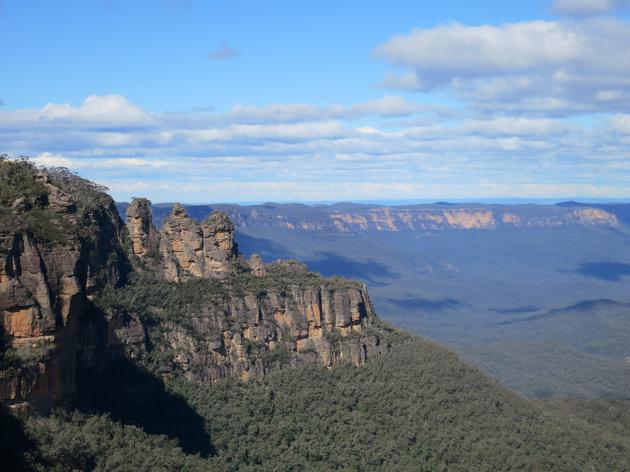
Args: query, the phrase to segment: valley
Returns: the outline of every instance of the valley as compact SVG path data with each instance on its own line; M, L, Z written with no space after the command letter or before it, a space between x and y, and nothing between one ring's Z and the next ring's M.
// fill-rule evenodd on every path
M264 237L244 235L226 212L215 209L197 220L189 215L195 210L180 204L171 205L158 230L149 200L139 198L119 209L101 187L62 169L40 169L24 160L0 161L0 322L0 396L1 464L5 470L193 470L474 470L622 470L630 467L626 400L603 400L622 386L604 375L606 364L591 369L603 378L601 399L533 400L517 394L462 360L457 354L427 338L394 327L379 316L368 287L385 290L387 277L398 279L403 262L394 245L380 246L400 265L384 268L372 259L354 260L351 252L326 256L324 262L368 283L315 273L297 259L267 261L248 252ZM520 334L527 343L537 331L542 353L551 358L575 341L577 349L610 358L623 353L625 315L618 302L602 301L579 304L568 310L539 314L533 309L517 309L495 324L505 330L485 333L493 343ZM455 298L419 304L435 316L454 316L467 305ZM510 372L485 349L476 355L498 370L495 376L523 380L516 365ZM344 233L345 247L372 256L378 243ZM599 331L608 322L611 342L605 345L584 330ZM402 323L408 315L400 302L392 321ZM593 386L585 377L570 388L582 387L591 397ZM540 334L562 338L558 351ZM561 386L557 363L548 363L548 376L555 373ZM511 342L509 347L496 346L498 352L516 353ZM313 247L303 230L298 241ZM528 329L513 331L511 326L523 322ZM305 258L306 263L316 267L317 258ZM546 318L559 323L555 332ZM523 362L532 370L531 360L525 355ZM539 368L543 385L547 373ZM289 240L273 239L273 246Z
M214 208L223 210L235 221L238 245L246 256L257 252L267 261L283 258L296 258L323 275L339 275L364 281L368 286L378 312L389 322L452 347L462 356L502 382L528 396L542 397L572 395L582 398L627 398L630 388L630 366L627 361L630 343L630 204L585 204L567 202L555 205L532 205L434 204L390 208L356 204L316 205L270 204L251 206L223 205L186 205L187 212L201 220ZM153 205L156 224L170 211L170 205ZM345 222L341 227L339 214Z

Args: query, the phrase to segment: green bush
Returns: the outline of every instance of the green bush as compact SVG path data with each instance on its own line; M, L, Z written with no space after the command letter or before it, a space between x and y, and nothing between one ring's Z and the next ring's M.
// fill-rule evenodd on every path
M38 205L42 205L46 203L48 194L46 189L42 182L37 177L38 169L24 157L17 160L10 160L6 154L0 156L0 206L10 207L18 197L24 197L27 207Z
M73 233L74 227L66 217L49 208L38 208L36 207L25 213L24 218L31 233L37 240L51 245L56 244L65 244L68 240L68 236Z

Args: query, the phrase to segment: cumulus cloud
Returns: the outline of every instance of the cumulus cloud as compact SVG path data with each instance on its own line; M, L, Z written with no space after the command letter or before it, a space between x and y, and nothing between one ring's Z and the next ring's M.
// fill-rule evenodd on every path
M222 46L210 52L209 52L207 56L209 60L217 61L231 59L236 58L239 54L239 52L231 47L226 41Z
M422 29L414 29L408 34L396 35L375 50L375 56L406 72L396 75L390 72L381 85L427 92L439 88L446 88L462 99L473 101L478 107L496 110L516 110L537 113L624 112L630 108L630 49L624 46L630 43L630 24L613 19L598 18L581 21L536 21L500 25L467 26L457 23Z
M76 164L73 160L67 158L59 154L55 154L47 152L45 152L31 158L31 161L38 165L48 167L65 167L67 168Z
M67 104L50 103L39 109L26 109L4 112L0 113L0 126L20 126L28 124L43 126L48 124L57 126L67 123L74 125L80 124L85 127L103 126L104 127L111 126L115 127L133 125L147 124L151 116L141 108L131 103L124 97L120 95L113 95L97 96L93 95L86 98L81 105L77 107Z

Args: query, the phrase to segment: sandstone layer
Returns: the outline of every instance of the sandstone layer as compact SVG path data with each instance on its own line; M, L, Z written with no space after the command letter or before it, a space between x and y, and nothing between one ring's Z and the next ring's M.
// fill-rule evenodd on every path
M366 288L349 282L344 286L332 286L322 279L320 283L316 280L311 283L290 286L287 290L271 288L262 296L254 292L229 297L206 304L187 320L186 324L166 323L154 334L156 349L162 352L161 357L173 357L172 369L183 373L189 378L214 381L234 374L245 380L274 369L311 363L317 363L329 366L345 362L360 366L369 359L387 350L387 344L379 335L379 330L373 327L376 318ZM276 264L269 265L270 271L277 274L279 270L306 271L305 267L281 268ZM263 279L271 275L259 275Z
M42 171L27 163L0 161L0 176L19 175L21 181L0 181L8 190L0 195L0 400L16 413L47 412L54 407L72 406L77 399L77 379L82 372L99 372L121 358L163 376L181 375L203 381L215 381L231 375L246 380L274 369L316 362L328 367L343 362L359 365L389 348L382 331L376 328L377 321L365 285L339 279L325 279L307 271L305 266L293 261L280 261L267 265L256 255L246 262L239 254L232 221L222 212L214 212L201 224L190 218L181 205L176 205L159 232L153 225L149 200L136 198L127 211L127 226L122 222L110 197L100 187L63 170Z
M126 270L121 240L126 231L117 213L112 200L88 182L60 171L50 174L29 168L32 181L31 193L37 195L30 200L21 196L2 215L4 221L10 221L11 225L3 225L0 237L0 318L4 348L4 368L0 374L0 396L4 402L18 410L26 405L38 411L45 411L53 406L67 403L74 394L77 351L82 350L79 342L80 332L88 316L89 299L97 291L107 285L115 285L124 278Z
M603 209L585 206L575 208L550 205L541 206L521 205L507 205L445 204L397 206L337 205L297 208L293 205L267 205L254 206L218 205L222 210L226 212L238 228L281 228L285 230L341 233L380 232L427 232L451 230L463 231L470 230L490 231L505 228L551 228L579 226L615 227L621 225L617 215Z
M162 260L162 271L167 280L178 282L193 277L223 277L229 272L231 263L237 258L238 253L234 238L234 225L223 212L214 212L201 224L189 217L181 204L175 204L170 215L163 223L161 230L157 231L152 222L150 201L136 198L127 209L127 223L132 243L132 251L134 255L142 258L148 255L156 255L155 251L159 251L159 256Z

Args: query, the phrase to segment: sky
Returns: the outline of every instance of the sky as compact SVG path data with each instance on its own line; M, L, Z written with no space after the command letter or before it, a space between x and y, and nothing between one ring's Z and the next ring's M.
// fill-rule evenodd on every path
M117 201L144 195L155 202L354 201L366 200L548 198L627 199L630 191L630 0L478 1L326 1L311 2L246 0L62 1L0 0L0 65L0 152L14 157L25 155L38 165L66 167L109 188Z

